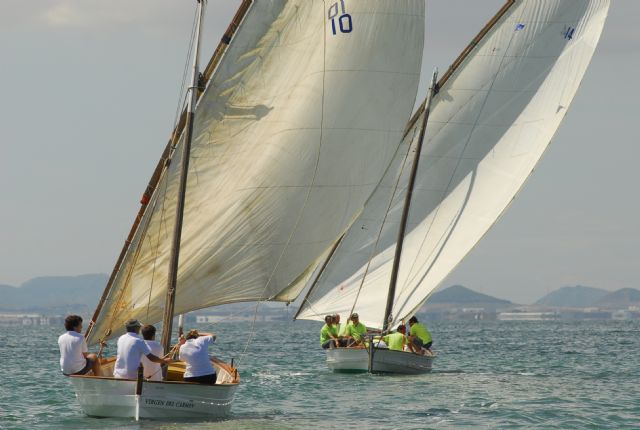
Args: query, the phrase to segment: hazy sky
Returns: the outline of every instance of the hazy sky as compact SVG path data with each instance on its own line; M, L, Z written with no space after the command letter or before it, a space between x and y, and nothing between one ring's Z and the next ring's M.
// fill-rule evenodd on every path
M35 276L110 272L139 206L138 202L172 129L196 1L174 0L43 0L36 2L1 0L0 13L0 284L18 285ZM458 283L483 292L526 304L561 286L580 284L612 290L625 287L640 288L640 201L639 197L640 121L640 32L637 27L640 5L638 0L614 0L601 42L569 113L538 168L505 215L442 286ZM427 29L423 67L424 83L436 65L443 71L502 4L504 0L428 0L427 5ZM204 57L208 58L237 7L239 0L209 0Z

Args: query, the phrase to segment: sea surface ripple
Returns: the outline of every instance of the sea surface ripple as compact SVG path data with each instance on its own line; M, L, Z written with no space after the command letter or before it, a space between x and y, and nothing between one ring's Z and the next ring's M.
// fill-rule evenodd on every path
M71 385L59 371L57 337L64 330L54 327L5 326L0 329L0 429L64 428L69 429L311 429L320 426L324 429L407 429L492 428L562 429L640 428L640 321L546 321L542 322L472 321L441 321L428 324L433 334L438 355L432 373L419 376L386 376L362 374L339 374L328 371L318 339L319 323L299 321L295 322L258 322L246 354L242 355L252 326L249 322L199 325L198 329L215 331L220 339L211 351L226 360L234 358L239 365L242 382L228 419L214 422L181 422L90 418L82 414Z

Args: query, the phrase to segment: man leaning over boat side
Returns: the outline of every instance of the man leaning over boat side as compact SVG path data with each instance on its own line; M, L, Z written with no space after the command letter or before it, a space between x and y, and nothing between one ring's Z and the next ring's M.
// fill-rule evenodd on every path
M406 332L406 327L402 324L398 326L397 331L389 334L383 337L383 341L387 344L389 350L402 351L404 350L404 347L407 343Z
M62 372L65 376L74 375L85 375L92 369L94 376L99 374L100 364L96 354L89 353L85 338L81 333L83 319L77 315L68 315L65 319L64 325L67 332L58 337L58 342L60 353L60 364Z
M336 348L339 344L337 329L334 323L334 315L328 315L324 317L325 323L320 331L320 344L323 349Z
M139 335L140 329L142 325L138 320L132 319L127 321L125 325L127 333L119 337L117 344L117 356L114 369L114 378L137 379L137 370L141 362L142 356L146 356L151 362L162 364L171 364L173 360L166 358L161 358L153 354L151 350Z
M432 337L430 333L424 325L420 323L414 315L409 321L410 331L408 341L409 339L409 347L412 352L421 355L431 355Z
M163 355L163 348L161 344L155 340L156 328L152 325L146 324L141 329L141 333L145 343L149 348L153 354L159 357ZM145 379L155 381L162 381L163 377L161 364L150 361L146 356L142 356L141 360L144 370L143 375Z
M214 343L216 339L216 335L212 333L200 333L194 329L188 332L186 336L180 338L179 358L186 363L186 367L183 379L186 382L212 385L216 384L217 375L208 353L208 346Z

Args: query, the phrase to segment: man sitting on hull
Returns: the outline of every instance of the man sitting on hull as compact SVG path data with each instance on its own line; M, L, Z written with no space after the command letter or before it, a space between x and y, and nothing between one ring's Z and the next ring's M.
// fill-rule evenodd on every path
M100 364L96 354L89 353L87 345L84 337L81 333L83 319L77 315L70 315L65 318L64 326L67 331L58 338L58 342L60 351L60 364L63 375L84 375L93 370L93 375L99 375Z
M347 341L347 346L359 346L363 345L367 333L367 329L365 325L359 322L359 316L357 313L353 313L350 318L351 321L346 328L345 332L345 336Z

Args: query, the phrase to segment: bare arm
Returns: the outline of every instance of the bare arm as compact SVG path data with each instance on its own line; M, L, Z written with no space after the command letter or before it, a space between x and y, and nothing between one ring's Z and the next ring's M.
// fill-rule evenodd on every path
M146 356L150 361L161 364L170 364L175 360L173 360L169 358L161 358L151 353L146 355Z

